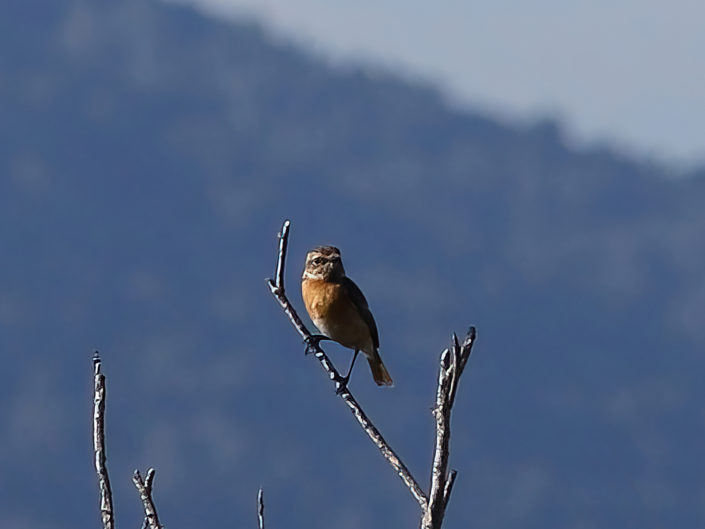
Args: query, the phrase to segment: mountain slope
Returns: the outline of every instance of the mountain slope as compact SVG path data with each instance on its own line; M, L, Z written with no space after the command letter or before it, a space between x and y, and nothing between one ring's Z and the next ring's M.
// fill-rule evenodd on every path
M91 353L101 348L108 380L108 451L120 525L138 525L141 513L130 479L132 468L157 467L156 498L162 519L172 526L250 525L257 486L267 489L269 523L274 527L397 527L417 523L414 501L360 433L266 291L262 279L273 272L276 233L284 217L293 219L288 281L293 297L305 250L320 243L340 246L349 274L362 286L378 321L384 358L397 384L392 391L377 390L362 368L353 376L352 389L423 484L431 459L431 406L437 359L451 332L476 324L480 337L459 396L454 426L452 465L460 471L447 525L510 527L584 526L700 527L705 520L702 440L703 305L705 301L704 182L702 175L675 181L662 169L605 150L577 151L564 144L559 127L549 122L526 128L503 125L481 114L450 109L434 89L411 85L383 72L331 66L275 38L253 23L224 24L182 7L134 0L11 5L0 21L0 171L0 339L5 367L0 373L0 526L65 528L97 523L90 449ZM345 365L350 355L330 345L334 359Z

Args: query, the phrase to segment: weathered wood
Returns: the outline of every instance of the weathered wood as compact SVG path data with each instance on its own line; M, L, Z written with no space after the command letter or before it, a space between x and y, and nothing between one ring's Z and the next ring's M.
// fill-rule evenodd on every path
M99 353L96 351L93 358L94 368L94 395L93 428L94 463L97 476L100 496L100 511L103 529L114 529L114 517L112 493L106 462L105 435L104 425L106 392L105 383L105 377L101 371L101 361Z

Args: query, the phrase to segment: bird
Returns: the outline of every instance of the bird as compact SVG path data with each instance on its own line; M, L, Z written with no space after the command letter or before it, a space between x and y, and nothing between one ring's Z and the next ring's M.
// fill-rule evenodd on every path
M376 324L365 297L359 287L345 274L339 249L332 246L321 246L307 252L301 284L302 295L307 312L322 335L312 336L313 340L330 339L355 352L347 375L340 382L340 388L346 387L356 359L360 350L368 360L374 381L380 386L393 386L393 381L379 354L379 337Z

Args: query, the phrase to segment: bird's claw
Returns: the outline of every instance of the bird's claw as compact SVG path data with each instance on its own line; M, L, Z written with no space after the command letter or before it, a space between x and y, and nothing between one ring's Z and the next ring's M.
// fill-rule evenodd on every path
M338 396L340 395L347 390L347 385L349 380L349 376L347 377L340 377L334 381L336 381L336 388L335 392Z
M328 337L321 334L315 335L310 335L303 341L306 345L305 351L305 355L312 354L310 353L315 353L319 345L320 341L325 340L331 340Z

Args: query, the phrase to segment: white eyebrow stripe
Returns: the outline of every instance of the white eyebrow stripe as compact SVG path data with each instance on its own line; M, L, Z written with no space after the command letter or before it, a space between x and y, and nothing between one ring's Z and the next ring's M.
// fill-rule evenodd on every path
M318 274L305 270L303 274L302 278L307 279L324 279L324 275L319 273Z

